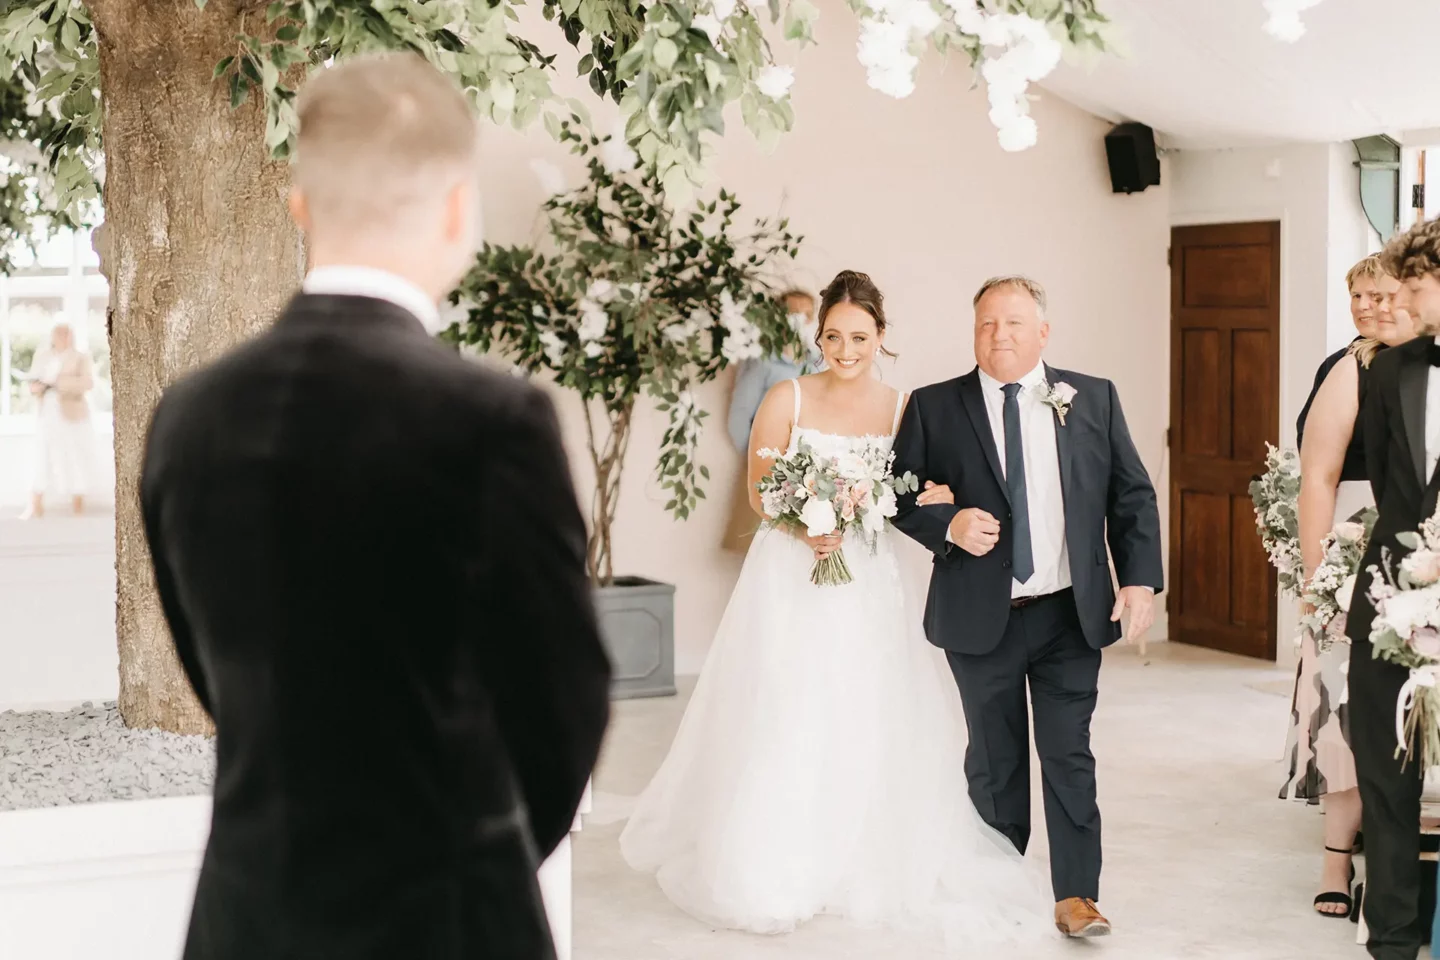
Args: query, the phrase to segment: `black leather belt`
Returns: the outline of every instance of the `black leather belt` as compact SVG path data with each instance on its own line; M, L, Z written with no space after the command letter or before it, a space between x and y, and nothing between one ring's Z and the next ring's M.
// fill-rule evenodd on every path
M1071 592L1071 587L1067 589L1043 595L1029 596L1012 598L1010 605L1012 610L1018 610L1045 601L1060 597Z

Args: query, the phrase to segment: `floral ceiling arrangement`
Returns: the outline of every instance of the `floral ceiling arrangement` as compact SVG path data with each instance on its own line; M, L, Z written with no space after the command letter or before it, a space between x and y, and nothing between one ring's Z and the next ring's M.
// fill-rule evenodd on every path
M578 69L595 95L616 101L625 123L616 149L627 149L657 176L676 205L687 203L695 186L706 183L714 138L724 134L726 107L738 103L745 126L766 145L794 126L790 95L796 72L772 42L776 33L796 50L812 43L819 10L813 0L769 0L755 5L729 0L539 0L542 13L581 54ZM412 49L457 79L481 112L495 122L523 128L540 119L555 136L563 119L584 107L556 96L552 84L558 61L551 36L544 48L521 35L520 0L276 0L256 7L231 55L206 66L236 106L257 95L267 108L266 145L277 160L290 155L298 122L294 99L304 75L338 58L377 49ZM915 72L926 50L963 54L986 86L1001 147L1020 151L1036 143L1037 128L1029 113L1028 86L1053 71L1065 48L1104 51L1108 21L1093 0L846 0L862 25L857 54L873 88L896 98L915 90ZM58 210L74 217L100 195L103 105L96 41L86 0L0 0L0 80L25 94L25 104L0 105L0 128L43 112L53 118L56 132L24 130L23 138L44 151L43 167L29 157L15 165L27 173L48 172ZM206 0L190 0L205 17Z
M915 89L914 76L924 44L933 38L940 50L956 44L968 49L986 84L990 107L990 119L998 129L1001 148L1011 152L1033 147L1039 131L1029 114L1028 85L1049 75L1061 61L1062 43L1044 20L1023 9L1013 12L995 9L976 0L945 0L940 9L926 0L863 0L855 6L861 17L862 31L858 46L860 63L866 67L870 86L897 99L909 96Z

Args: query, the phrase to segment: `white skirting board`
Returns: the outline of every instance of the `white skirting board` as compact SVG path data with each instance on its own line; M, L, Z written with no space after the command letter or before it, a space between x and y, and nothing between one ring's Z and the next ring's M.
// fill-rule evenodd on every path
M210 819L211 798L203 796L0 812L0 958L10 960L170 960L180 956ZM540 870L540 881L560 960L571 960L571 844L568 838Z

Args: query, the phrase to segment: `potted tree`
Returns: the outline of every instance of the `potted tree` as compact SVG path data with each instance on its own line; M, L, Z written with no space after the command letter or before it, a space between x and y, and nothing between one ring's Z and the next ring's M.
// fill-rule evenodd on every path
M648 394L669 417L654 470L669 498L665 509L684 521L702 498L709 471L695 456L706 412L696 405L692 388L715 377L729 364L798 346L798 337L775 295L781 273L797 254L799 241L785 223L758 222L742 234L735 225L740 202L723 189L715 200L682 213L669 208L662 180L650 169L634 169L635 158L621 142L593 135L576 115L553 132L586 159L587 180L580 188L547 199L544 248L485 246L454 298L464 315L441 336L455 343L499 355L530 375L548 375L581 397L594 476L587 563L595 587L603 634L616 668L616 697L674 694L674 586L637 576L616 576L613 566L613 526L636 402Z

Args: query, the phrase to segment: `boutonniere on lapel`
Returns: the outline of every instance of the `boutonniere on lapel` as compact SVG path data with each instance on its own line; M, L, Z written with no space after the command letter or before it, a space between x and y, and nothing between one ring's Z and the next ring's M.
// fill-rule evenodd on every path
M1066 422L1066 416L1077 393L1076 389L1070 384L1063 382L1052 384L1047 381L1043 381L1037 385L1040 400L1054 410L1060 426L1064 426Z

